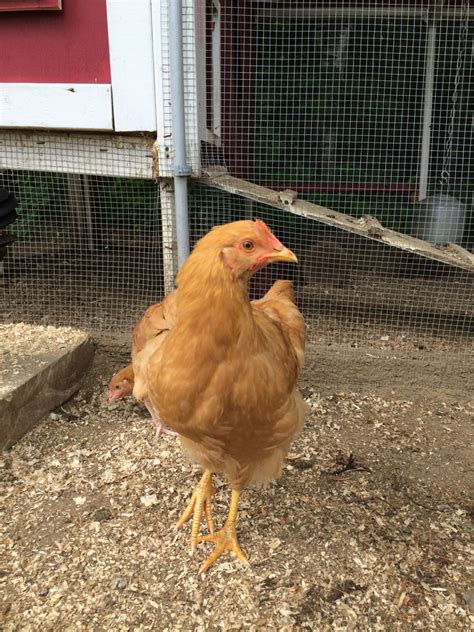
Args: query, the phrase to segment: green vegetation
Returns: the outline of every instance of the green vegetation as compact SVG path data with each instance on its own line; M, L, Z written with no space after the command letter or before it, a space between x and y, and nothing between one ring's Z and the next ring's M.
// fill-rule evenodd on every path
M41 172L17 171L9 173L3 182L18 198L18 219L11 227L11 233L24 238L43 235L51 239L60 239L67 235L72 236L77 218L76 213L85 214L85 196L87 195L93 223L98 229L129 228L133 230L144 231L154 228L159 220L159 191L156 183L144 180L89 176L86 184L83 176Z

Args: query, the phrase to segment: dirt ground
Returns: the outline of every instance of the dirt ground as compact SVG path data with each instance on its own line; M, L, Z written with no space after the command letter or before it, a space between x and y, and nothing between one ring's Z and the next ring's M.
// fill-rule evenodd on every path
M474 623L474 594L469 573L472 481L473 353L403 340L403 344L389 340L367 346L331 343L311 336L301 388L311 407L304 431L293 446L281 479L266 488L244 491L238 526L241 546L249 556L249 567L227 557L202 577L197 570L210 548L202 543L193 558L188 553L189 526L179 532L173 527L200 473L183 458L178 440L169 436L156 439L146 411L130 400L108 407L105 402L106 383L115 369L127 363L126 347L98 348L94 366L81 392L46 419L2 457L1 472L5 494L2 540L6 543L1 566L3 630L415 630L468 630ZM224 521L229 490L216 478L215 514L218 524Z

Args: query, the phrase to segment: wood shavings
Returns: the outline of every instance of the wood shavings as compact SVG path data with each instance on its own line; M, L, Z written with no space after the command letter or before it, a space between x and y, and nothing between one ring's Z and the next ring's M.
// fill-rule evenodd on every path
M229 556L202 578L197 571L208 547L203 543L192 558L188 553L189 528L177 532L174 526L200 474L184 459L178 441L172 437L156 439L142 409L132 402L121 402L113 411L103 405L108 379L124 359L111 352L99 351L91 374L81 393L62 407L69 414L47 419L0 458L0 477L7 497L0 535L7 548L1 566L3 631L57 629L167 630L249 629L290 630L406 629L443 630L470 629L472 620L466 564L470 554L468 488L472 408L460 398L462 382L459 372L444 371L441 385L431 365L422 370L415 359L396 359L376 348L372 357L343 345L309 347L307 367L301 385L310 407L306 427L294 446L281 479L264 489L244 491L238 525L240 541L251 561L246 568ZM215 519L218 527L224 522L229 500L228 488L216 476ZM350 455L371 469L351 469L341 476L323 475L336 464L335 457L347 463ZM414 374L426 387L409 392L405 383ZM451 361L457 368L463 360L456 353ZM345 377L344 361L353 381ZM416 506L405 494L426 506ZM445 425L452 429L447 443Z

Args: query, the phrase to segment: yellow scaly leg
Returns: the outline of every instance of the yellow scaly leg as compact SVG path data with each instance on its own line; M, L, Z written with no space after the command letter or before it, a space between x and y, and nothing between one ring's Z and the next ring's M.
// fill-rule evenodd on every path
M205 561L200 568L200 572L206 572L225 551L230 551L234 552L239 560L244 563L248 563L248 559L241 549L237 539L236 529L235 527L237 516L240 493L239 489L232 489L231 500L228 515L224 527L215 534L198 537L199 542L204 541L213 542L215 547L212 553Z
M193 553L197 545L199 530L201 524L201 520L204 513L210 533L214 534L214 525L212 513L212 495L215 491L212 484L212 472L206 469L200 481L194 490L189 504L178 521L175 527L180 528L192 517L191 539L191 552Z

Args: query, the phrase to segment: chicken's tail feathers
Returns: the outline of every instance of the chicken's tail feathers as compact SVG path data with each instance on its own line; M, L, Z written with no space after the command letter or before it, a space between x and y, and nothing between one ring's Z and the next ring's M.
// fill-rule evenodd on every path
M293 288L293 283L289 280L277 280L268 291L262 299L262 300L269 299L280 298L285 297L295 303L295 296Z

